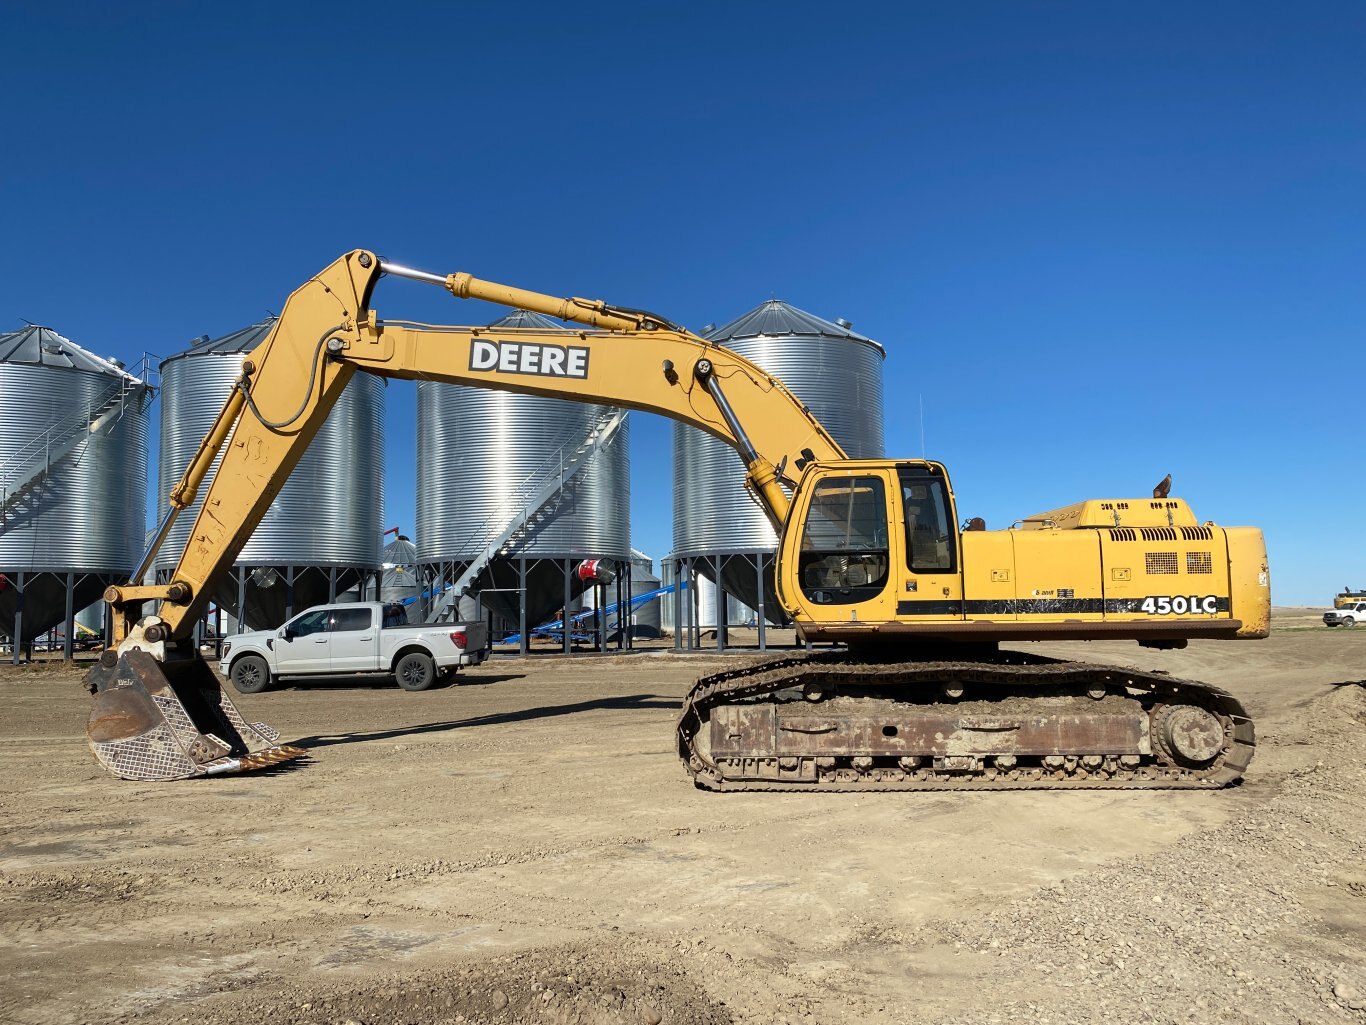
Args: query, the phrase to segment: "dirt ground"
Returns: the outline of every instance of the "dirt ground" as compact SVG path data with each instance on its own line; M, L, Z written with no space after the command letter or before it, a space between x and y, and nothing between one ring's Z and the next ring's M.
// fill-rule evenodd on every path
M86 747L79 670L0 667L0 1021L7 1023L121 1022L294 1025L396 1025L463 1022L630 1023L1366 1023L1366 630L1324 630L1311 612L1282 611L1272 639L1256 644L1196 644L1184 652L1154 653L1121 643L1030 645L1028 650L1166 669L1233 690L1257 720L1259 750L1243 785L1217 793L711 794L693 789L670 746L675 707L690 680L725 663L715 655L500 659L466 676L464 685L415 695L371 683L281 690L241 699L240 707L311 750L309 761L288 771L169 784L126 784L101 775Z

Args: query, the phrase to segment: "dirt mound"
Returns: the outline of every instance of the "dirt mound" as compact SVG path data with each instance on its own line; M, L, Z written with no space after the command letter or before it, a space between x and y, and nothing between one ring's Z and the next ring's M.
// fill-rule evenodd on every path
M526 951L453 966L369 979L362 985L334 984L300 985L298 981L258 984L249 991L222 995L196 1004L195 1022L199 1025L235 1025L246 1020L263 1025L442 1025L465 1022L550 1025L728 1025L734 1019L724 1005L708 997L680 966L661 952L641 944L608 943L590 946L575 945ZM164 1016L139 1016L140 1023L182 1022L177 1008Z

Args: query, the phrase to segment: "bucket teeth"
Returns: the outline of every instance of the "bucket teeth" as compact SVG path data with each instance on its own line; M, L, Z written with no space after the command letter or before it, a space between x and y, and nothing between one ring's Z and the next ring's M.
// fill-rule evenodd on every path
M241 770L246 771L265 769L303 756L307 753L305 749L287 745L262 750L245 755L240 758Z

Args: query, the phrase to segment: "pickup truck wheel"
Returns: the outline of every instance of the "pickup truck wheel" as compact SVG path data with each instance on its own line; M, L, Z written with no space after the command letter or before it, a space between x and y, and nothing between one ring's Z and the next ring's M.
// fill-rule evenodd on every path
M1356 625L1356 621L1354 617L1341 617L1338 624L1346 628L1352 628Z
M413 652L401 657L395 666L395 676L399 686L406 691L416 692L429 689L436 680L436 668L432 660L428 655L418 652Z
M254 694L265 690L270 685L271 677L268 665L262 657L255 655L245 655L235 661L231 666L229 678L233 686L239 693Z

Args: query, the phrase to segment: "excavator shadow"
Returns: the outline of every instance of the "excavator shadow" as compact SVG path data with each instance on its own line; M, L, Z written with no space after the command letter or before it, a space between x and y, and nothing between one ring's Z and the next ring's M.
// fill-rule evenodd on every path
M452 688L468 688L525 679L525 674L519 673L507 673L495 675L478 675L458 674L447 682L444 686Z
M396 689L392 676L338 676L288 679L271 689L300 691L317 690L375 690L392 691ZM453 687L469 687L508 682L524 678L524 674L516 673L474 676L459 675L448 681L439 681L429 692L436 693Z
M357 731L349 733L316 735L291 741L294 745L308 749L314 749L338 745L390 740L401 737L444 732L466 728L497 725L569 715L598 710L677 709L678 699L654 694L634 694L561 705L545 706L455 720L376 731Z

